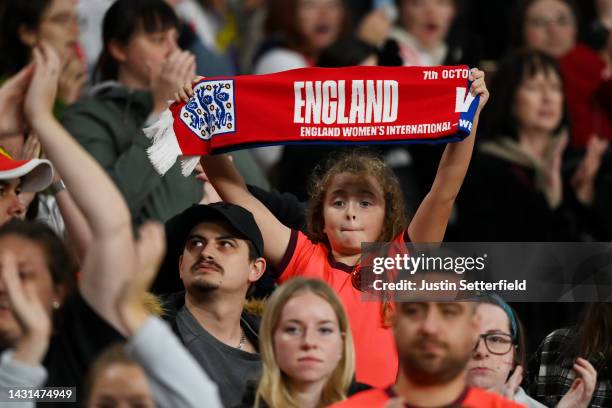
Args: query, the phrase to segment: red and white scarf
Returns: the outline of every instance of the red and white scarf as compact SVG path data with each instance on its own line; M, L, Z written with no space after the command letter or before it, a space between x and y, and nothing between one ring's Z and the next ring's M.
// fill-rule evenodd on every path
M186 103L173 103L145 133L153 142L148 151L151 162L160 174L167 172L181 155L183 174L188 175L194 170L200 156L259 146L293 144L367 144L460 141L470 133L479 98L469 94L468 67L361 67L339 68L305 68L264 75L205 78L194 85L194 96Z

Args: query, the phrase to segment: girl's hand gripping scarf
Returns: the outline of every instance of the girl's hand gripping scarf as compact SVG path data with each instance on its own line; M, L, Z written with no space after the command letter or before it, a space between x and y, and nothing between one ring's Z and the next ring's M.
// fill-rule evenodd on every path
M161 175L172 167L178 156L182 156L182 173L188 176L195 167L200 156L259 146L291 144L367 144L459 141L469 135L480 98L469 94L469 69L465 67L443 67L385 67L305 68L264 75L204 78L194 85L194 96L186 103L173 103L145 133L154 142L148 151L152 164Z

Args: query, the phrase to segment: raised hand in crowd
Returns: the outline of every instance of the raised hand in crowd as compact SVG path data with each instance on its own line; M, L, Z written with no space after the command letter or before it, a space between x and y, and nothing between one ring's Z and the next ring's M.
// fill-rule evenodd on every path
M132 277L121 292L117 300L117 309L128 335L132 335L138 331L145 323L151 314L148 310L145 303L145 298L150 287L158 271L166 250L165 234L163 225L156 222L151 221L142 225L139 229L139 238L136 244L137 266L136 270Z
M502 395L506 398L513 400L516 393L523 379L523 367L519 365L515 367L514 371L507 380L502 391Z
M68 105L76 102L79 98L88 78L88 74L86 62L82 60L75 54L70 58L68 58L64 63L59 78L57 95L58 99Z
M89 224L93 245L90 245L83 263L79 283L79 288L83 296L96 311L115 327L121 330L121 323L116 313L115 301L126 280L134 270L133 265L135 259L130 214L121 195L104 171L67 132L57 121L52 113L60 71L59 57L51 47L44 43L33 49L33 58L35 66L33 77L25 99L25 116L39 137L45 153L63 176L64 181L76 204Z
M149 66L150 76L151 90L153 94L154 102L153 114L159 114L168 107L168 103L175 94L176 90L192 79L195 75L195 59L194 55L187 51L175 49L160 67Z
M562 157L565 150L568 144L569 138L567 132L563 132L557 139L547 162L547 166L545 170L545 175L546 179L545 182L549 189L551 197L549 199L552 208L556 208L561 204L563 196L563 183L561 171Z
M479 96L479 102L470 135L460 143L448 143L444 150L431 188L419 206L408 227L408 233L413 242L442 242L447 228L449 218L453 209L456 198L462 185L470 163L473 151L480 114L488 101L490 95L485 82L485 73L476 67L470 70L469 80L472 81L469 91L473 97Z
M588 142L585 155L571 179L571 185L575 193L577 198L582 204L587 205L592 204L595 198L595 179L602 162L602 158L609 145L609 141L598 137L592 137Z
M200 163L199 162L194 171L196 179L202 181L203 185L203 197L199 204L209 204L222 201L221 197L219 195L214 188L210 182Z
M26 122L23 113L23 102L33 71L33 65L31 64L24 68L17 74L10 78L0 86L0 139L1 137L24 132L26 126Z
M12 252L4 251L0 253L0 281L7 295L10 310L16 318L22 332L14 347L13 359L31 366L36 366L40 364L48 348L51 331L51 321L48 312L43 305L39 297L36 284L30 279L20 279L16 256Z
M576 378L571 385L570 389L558 403L556 408L587 408L591 400L597 380L597 372L591 364L585 359L581 358L577 358L573 366L573 369L576 374Z
M392 23L387 14L383 9L378 9L370 12L363 17L357 29L357 37L364 41L376 47L381 47L389 36L389 33L392 27Z

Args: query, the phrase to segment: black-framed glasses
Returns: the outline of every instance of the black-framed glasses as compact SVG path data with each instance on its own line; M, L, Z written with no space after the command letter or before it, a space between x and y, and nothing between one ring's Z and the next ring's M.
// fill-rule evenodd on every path
M486 349L492 354L499 355L503 355L509 352L512 348L513 344L511 335L503 333L486 333L480 335L474 349L475 352L479 346L481 339L483 339L485 343Z

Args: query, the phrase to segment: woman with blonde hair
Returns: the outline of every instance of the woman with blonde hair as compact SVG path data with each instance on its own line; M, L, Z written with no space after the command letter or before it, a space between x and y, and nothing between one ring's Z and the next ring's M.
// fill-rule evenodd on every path
M247 390L242 406L261 408L291 407L310 408L327 406L335 402L345 399L354 376L354 349L348 319L341 302L331 288L325 282L315 279L293 278L275 290L265 308L260 327L260 349L263 365L262 376L255 392Z

